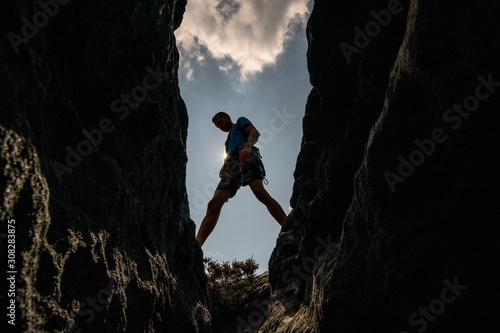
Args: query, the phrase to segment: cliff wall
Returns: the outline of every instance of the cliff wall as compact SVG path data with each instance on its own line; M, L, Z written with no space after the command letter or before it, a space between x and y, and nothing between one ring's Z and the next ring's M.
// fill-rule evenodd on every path
M7 232L7 224L15 225L15 260L12 267L16 294L13 298L1 291L2 309L13 299L16 303L15 330L33 332L208 332L210 328L202 254L194 239L195 225L189 218L185 185L187 111L179 93L177 78L178 56L173 33L180 23L186 4L186 0L116 1L49 0L45 1L11 1L2 5L0 59L0 135L2 142L0 164L3 199L0 213L2 233ZM2 239L2 252L7 254L7 238Z
M500 7L497 2L443 1L436 0L392 1L332 1L316 0L308 25L308 65L313 88L309 96L303 121L303 141L297 161L291 211L269 263L272 293L262 332L475 332L496 332L500 327L498 299L500 294L497 258L500 252L498 191L500 160L495 148L499 146L500 75L498 58L500 54Z

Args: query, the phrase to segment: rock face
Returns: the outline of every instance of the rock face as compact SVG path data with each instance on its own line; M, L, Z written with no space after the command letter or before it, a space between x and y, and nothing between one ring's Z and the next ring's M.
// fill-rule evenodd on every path
M16 329L29 332L209 332L210 324L201 251L194 240L194 223L190 220L185 187L187 112L178 90L177 77L178 56L173 31L179 26L186 4L186 0L118 1L49 0L45 1L11 1L2 5L0 59L0 135L2 142L0 164L3 199L0 213L3 235L7 230L7 223L15 224L15 260L13 268L16 294L13 298L1 292L2 308L12 299L16 302ZM2 251L7 252L7 239L2 237Z
M500 329L498 257L500 253L498 192L500 188L498 145L500 118L500 5L496 2L422 0L406 1L336 1L316 0L308 25L308 65L313 87L308 100L304 119L302 148L297 160L291 213L280 235L270 262L270 278L272 293L262 332L496 332Z

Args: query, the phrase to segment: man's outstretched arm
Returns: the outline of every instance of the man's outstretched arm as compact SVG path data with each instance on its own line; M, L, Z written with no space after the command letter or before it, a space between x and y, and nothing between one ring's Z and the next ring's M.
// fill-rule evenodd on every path
M256 128L252 125L247 125L244 129L244 130L249 136L247 141L244 147L240 152L240 163L242 163L247 159L250 157L251 147L257 142L260 135L260 134Z

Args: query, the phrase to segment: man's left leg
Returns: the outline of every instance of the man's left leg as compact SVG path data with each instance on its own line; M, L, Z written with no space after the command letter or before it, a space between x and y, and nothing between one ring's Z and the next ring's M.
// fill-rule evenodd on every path
M254 194L258 200L264 204L270 213L277 222L282 226L284 223L287 217L284 211L280 205L267 191L264 187L261 179L255 179L248 182L248 184Z
M227 202L231 195L231 190L225 190L217 189L214 194L213 198L209 202L207 206L207 210L206 214L201 223L200 227L196 236L196 239L201 247L204 243L215 227L218 221L221 210L223 205Z

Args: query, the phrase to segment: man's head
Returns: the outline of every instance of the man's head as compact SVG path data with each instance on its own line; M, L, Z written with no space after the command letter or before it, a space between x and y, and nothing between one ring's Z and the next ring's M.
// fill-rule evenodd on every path
M233 125L232 121L230 117L227 113L221 111L216 114L212 119L213 124L222 131L227 132L231 129Z

